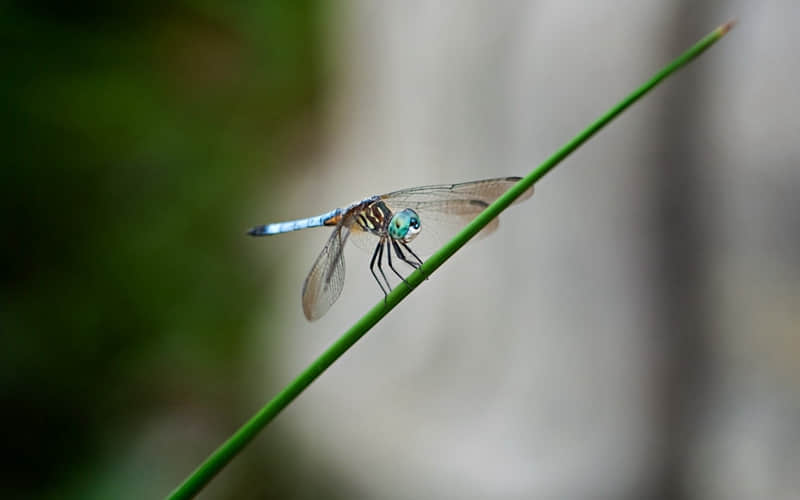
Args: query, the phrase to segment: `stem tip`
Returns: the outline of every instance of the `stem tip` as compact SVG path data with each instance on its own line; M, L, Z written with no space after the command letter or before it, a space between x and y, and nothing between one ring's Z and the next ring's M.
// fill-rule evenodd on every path
M720 26L718 29L720 36L724 35L733 28L733 26L737 23L736 19L733 19Z

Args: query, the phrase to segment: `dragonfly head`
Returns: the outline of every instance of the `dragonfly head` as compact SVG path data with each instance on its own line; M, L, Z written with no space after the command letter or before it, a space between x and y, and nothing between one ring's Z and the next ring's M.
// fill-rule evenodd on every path
M388 233L391 238L395 240L399 240L405 243L411 242L421 229L421 222L418 214L413 209L405 209L394 214L390 220L388 228Z

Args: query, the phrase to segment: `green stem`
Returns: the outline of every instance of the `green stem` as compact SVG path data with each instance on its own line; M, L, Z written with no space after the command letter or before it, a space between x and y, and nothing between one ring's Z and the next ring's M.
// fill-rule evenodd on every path
M415 271L406 278L409 286L397 286L388 296L385 301L381 301L369 311L267 404L206 459L187 479L170 494L169 499L184 499L193 497L272 420L344 353L428 276L437 269L460 248L523 193L565 158L617 116L671 74L697 57L732 28L733 22L729 22L716 29L655 74L652 78L608 111L511 188L480 214L457 235L423 264L419 270Z

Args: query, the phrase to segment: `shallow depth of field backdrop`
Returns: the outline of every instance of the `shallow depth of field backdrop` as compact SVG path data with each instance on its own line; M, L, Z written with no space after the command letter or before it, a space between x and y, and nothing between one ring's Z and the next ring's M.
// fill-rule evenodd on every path
M368 272L368 253L347 249L348 278L342 298L322 320L309 325L300 308L301 282L329 233L321 229L256 240L243 235L254 224L314 215L365 196L410 186L524 174L671 58L730 17L740 21L731 34L618 120L538 184L534 198L505 212L496 235L468 245L394 311L255 440L203 493L202 498L620 498L707 499L794 498L800 486L800 157L797 85L800 69L797 1L625 1L590 2L233 2L141 2L122 8L100 2L11 2L0 8L3 164L0 185L4 235L0 297L0 373L5 457L0 493L5 498L160 498L382 296Z

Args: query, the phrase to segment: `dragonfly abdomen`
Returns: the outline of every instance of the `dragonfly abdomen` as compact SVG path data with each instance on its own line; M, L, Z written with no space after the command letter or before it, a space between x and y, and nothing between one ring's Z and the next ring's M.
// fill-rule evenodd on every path
M248 231L248 234L254 236L262 236L273 235L326 225L326 222L334 218L339 217L342 213L342 209L336 209L328 213L312 217L290 221L281 222L255 226Z

